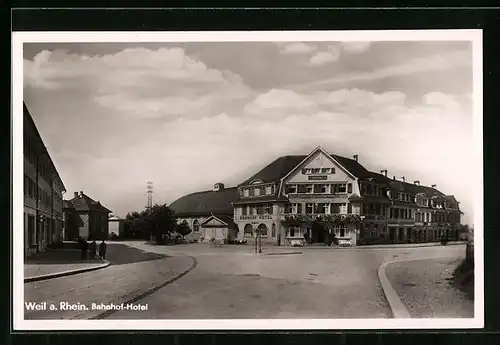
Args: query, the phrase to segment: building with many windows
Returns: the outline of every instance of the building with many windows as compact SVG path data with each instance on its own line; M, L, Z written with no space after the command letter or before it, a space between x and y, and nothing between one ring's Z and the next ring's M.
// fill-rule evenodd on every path
M232 201L232 219L238 232L238 238L251 241L258 234L264 242L280 245L292 245L296 242L304 242L306 237L311 242L322 243L334 237L341 243L352 245L380 243L399 243L437 241L444 237L458 240L461 214L458 201L451 195L446 195L435 188L420 185L419 181L409 182L387 177L387 171L376 173L368 170L359 163L357 154L352 159L329 153L319 147L309 154L280 157L236 187L236 192ZM199 198L200 194L195 193L188 196L194 208L187 207L183 212L191 211L191 217L202 208L206 214L212 211L210 198ZM228 200L232 194L228 194L225 205L229 214ZM193 223L195 218L189 218Z
M28 109L24 103L23 110L23 139L24 167L24 240L25 256L43 251L49 246L62 241L63 221L63 194L66 190L61 178L57 171L37 128Z

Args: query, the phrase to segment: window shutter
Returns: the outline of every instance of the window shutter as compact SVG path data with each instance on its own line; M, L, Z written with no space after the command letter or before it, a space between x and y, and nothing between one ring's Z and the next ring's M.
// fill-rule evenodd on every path
M352 193L352 183L348 183L347 187L347 191L348 193Z

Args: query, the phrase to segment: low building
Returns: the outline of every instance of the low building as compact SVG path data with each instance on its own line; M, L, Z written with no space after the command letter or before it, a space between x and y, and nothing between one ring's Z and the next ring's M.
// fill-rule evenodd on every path
M299 242L325 243L333 238L346 245L354 245L380 243L398 243L439 241L443 238L458 240L461 213L458 202L453 195L447 195L438 190L435 185L429 187L421 185L419 181L408 183L404 179L388 178L386 169L378 173L368 170L358 162L358 154L351 159L330 153L318 147L309 154L280 157L234 188L226 189L226 194L220 194L220 184L216 184L214 191L195 193L181 198L172 204L173 208L192 229L198 231L204 220L217 212L230 217L230 204L232 204L232 219L238 232L238 239L254 240L258 234L264 242L280 245L290 245Z
M109 214L108 223L108 237L111 238L114 234L119 237L123 239L124 231L125 219L119 217L113 214Z
M25 256L46 250L47 246L54 245L63 241L63 194L66 190L61 178L44 143L32 117L26 105L24 103L23 128L24 178L24 240Z
M175 213L178 219L178 222L186 224L192 231L186 238L188 240L194 240L209 241L212 239L223 239L232 234L237 234L239 230L233 220L233 207L232 203L237 197L237 187L225 188L224 183L215 183L213 190L193 193L182 197L171 203L169 206Z
M98 201L94 200L80 191L79 193L75 191L73 199L68 200L64 200L64 205L63 209L64 213L65 239L67 241L74 241L81 237L88 240L94 240L107 239L108 237L109 229L108 216L111 211L105 207Z

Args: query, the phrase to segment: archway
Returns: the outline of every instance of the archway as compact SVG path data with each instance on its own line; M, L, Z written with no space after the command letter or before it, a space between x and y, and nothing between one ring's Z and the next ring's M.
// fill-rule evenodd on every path
M253 226L250 224L246 224L244 228L244 236L253 236Z
M199 230L199 226L200 228L198 220L194 220L193 225L193 232L198 232Z
M260 235L265 237L266 236L268 235L268 229L266 225L262 223L258 226L258 228L257 229Z

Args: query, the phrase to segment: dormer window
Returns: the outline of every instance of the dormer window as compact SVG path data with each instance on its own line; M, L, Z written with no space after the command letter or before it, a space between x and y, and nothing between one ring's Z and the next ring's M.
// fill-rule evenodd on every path
M249 189L243 189L243 196L245 197L249 197Z
M254 191L254 196L260 196L261 194L261 189L259 188L255 188Z

